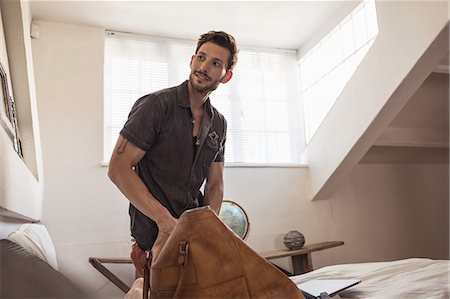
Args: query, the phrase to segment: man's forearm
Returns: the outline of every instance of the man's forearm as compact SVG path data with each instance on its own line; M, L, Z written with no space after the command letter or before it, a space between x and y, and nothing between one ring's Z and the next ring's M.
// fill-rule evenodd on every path
M205 186L205 193L204 204L206 205L210 205L211 209L212 209L218 214L219 214L221 205L223 200L223 184L218 183L210 186Z
M213 210L218 214L219 214L223 198L223 192L224 188L223 179L224 162L216 162L211 165L209 170L208 175L205 186L205 194L204 205L210 205Z
M110 161L108 172L108 176L112 181L132 204L141 212L148 217L156 222L160 230L171 231L175 225L176 220L165 207L160 204L150 193L141 178L134 172L133 168L147 153L120 135L117 142Z
M168 210L153 197L145 185L139 177L131 168L125 167L110 171L109 176L112 181L131 203L141 212L148 217L156 222L160 230L172 230L175 220Z

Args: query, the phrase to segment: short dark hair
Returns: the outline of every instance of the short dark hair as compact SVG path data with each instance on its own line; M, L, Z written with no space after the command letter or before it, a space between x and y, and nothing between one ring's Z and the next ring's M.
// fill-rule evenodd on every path
M230 56L228 62L228 70L232 70L236 64L238 59L237 55L239 51L237 44L233 36L225 32L221 31L210 31L201 35L199 38L196 49L195 54L197 54L200 48L203 44L207 42L211 42L217 45L225 48L229 50Z

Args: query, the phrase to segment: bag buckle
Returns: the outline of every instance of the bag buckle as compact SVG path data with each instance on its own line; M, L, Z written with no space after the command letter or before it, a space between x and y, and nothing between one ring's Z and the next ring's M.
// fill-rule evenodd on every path
M187 264L188 254L188 250L189 248L188 243L187 241L183 241L179 243L178 258L178 265L179 265L183 266Z

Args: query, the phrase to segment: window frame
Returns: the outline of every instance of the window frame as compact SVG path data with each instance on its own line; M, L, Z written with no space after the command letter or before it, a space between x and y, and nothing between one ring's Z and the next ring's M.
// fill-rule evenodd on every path
M240 53L247 51L255 51L257 50L275 53L288 52L292 54L292 69L297 72L296 83L298 85L293 88L293 94L291 101L296 103L296 107L287 107L287 110L296 109L299 134L300 134L300 139L298 151L299 159L295 162L289 162L285 163L281 162L243 162L231 161L226 158L225 163L225 167L244 167L255 168L266 167L270 168L275 167L287 168L296 167L305 167L306 163L302 153L304 149L304 145L302 136L303 132L303 124L300 98L298 93L299 89L297 58L297 50L270 49L247 47L241 47ZM230 85L240 79L239 68L243 63L240 55L240 58L234 71L234 77L230 82L219 87L218 90L213 92L211 98L212 103L226 118L228 123L227 140L225 153L230 150L230 132L232 132L233 125L230 125L231 118L227 116L218 104L219 102L216 98L222 88ZM159 40L163 43L172 41L184 43L188 44L192 44L190 55L194 54L195 46L195 41L146 36L110 31L106 31L106 35L105 40L108 36L108 34L119 35L124 35L144 39ZM104 111L105 115L104 122L104 141L103 146L104 152L103 157L104 161L100 164L104 166L108 164L107 160L109 156L106 154L105 150L108 126L107 121L109 121L109 115L107 115L109 96L107 89L111 84L108 80L106 73L105 74L105 96ZM186 65L189 70L189 65L188 63L191 56L187 56L186 59ZM106 53L105 56L105 73L107 69ZM115 144L110 144L111 151ZM137 101L138 97L135 97L132 102ZM176 85L170 83L167 87ZM105 44L105 53L107 50ZM184 78L188 79L188 75ZM286 105L290 105L289 101ZM181 80L178 84L182 82Z

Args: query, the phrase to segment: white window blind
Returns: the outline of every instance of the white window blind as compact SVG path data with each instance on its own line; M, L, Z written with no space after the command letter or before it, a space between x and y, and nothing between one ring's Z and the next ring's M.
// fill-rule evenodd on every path
M304 113L306 142L310 140L321 124L360 63L370 48L378 33L377 17L375 4L373 0L365 0L359 5L309 52L300 59L299 63L301 82L301 93Z
M254 49L241 47L238 61L232 80L228 83L222 84L211 94L211 103L227 118L228 126L225 161L228 166L237 165L297 165L302 163L301 156L304 146L304 142L299 95L299 77L295 51L268 49ZM177 85L188 79L190 70L189 65L191 57L195 52L196 42L173 39L167 39L113 32L107 32L105 45L104 161L108 161L120 131L134 102L141 96L160 89Z

